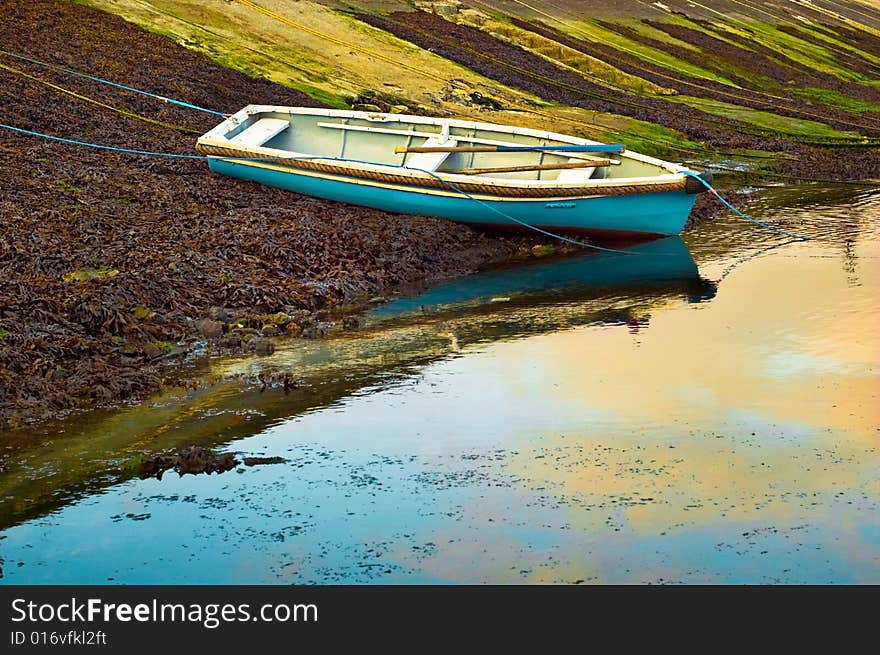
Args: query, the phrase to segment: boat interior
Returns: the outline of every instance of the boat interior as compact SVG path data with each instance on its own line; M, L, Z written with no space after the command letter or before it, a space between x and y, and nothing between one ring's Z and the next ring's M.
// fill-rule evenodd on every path
M562 183L580 183L589 180L656 176L673 172L657 160L643 161L633 158L627 153L593 153L541 151L517 152L395 152L403 148L437 147L581 145L583 141L573 137L570 141L551 138L564 136L482 123L461 122L388 114L369 114L361 112L341 112L337 115L296 113L277 109L252 112L230 129L228 125L218 134L214 131L208 133L240 146L267 148L305 156L336 158L381 165L401 167L441 174L454 174L522 181Z

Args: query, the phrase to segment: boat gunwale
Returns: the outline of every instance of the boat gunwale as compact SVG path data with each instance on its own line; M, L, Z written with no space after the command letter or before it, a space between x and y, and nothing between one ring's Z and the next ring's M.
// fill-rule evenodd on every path
M264 113L281 113L358 119L374 121L379 124L400 123L456 127L466 129L479 129L517 134L575 145L596 145L600 142L564 134L529 128L457 119L332 109L262 105L248 105L197 139L197 148L201 152L208 151L209 156L227 159L238 159L243 164L272 165L303 170L309 170L307 162L344 169L354 178L360 178L359 172L407 178L415 186L434 185L438 182L471 187L477 186L497 188L501 194L527 189L531 192L565 191L564 196L569 197L573 191L583 190L587 196L603 192L620 193L626 186L628 192L678 191L683 189L686 177L681 171L690 170L683 166L627 150L621 156L643 163L675 171L658 175L620 178L604 178L560 183L554 180L524 180L486 176L463 175L449 172L429 172L422 169L277 149L233 143L226 135L249 118ZM211 147L231 151L229 156L219 155L210 151ZM632 187L640 187L638 191L631 191ZM267 161L257 161L265 156Z

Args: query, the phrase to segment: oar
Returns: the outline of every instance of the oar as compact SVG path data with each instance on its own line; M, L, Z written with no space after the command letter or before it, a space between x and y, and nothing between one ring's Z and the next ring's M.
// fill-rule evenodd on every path
M453 174L470 175L475 175L496 173L530 171L589 168L596 167L604 167L612 165L612 160L606 159L598 159L589 161L566 163L531 165L512 166L485 168L473 168L445 171Z
M581 145L570 144L572 145L521 146L486 145L482 146L418 146L414 147L400 146L395 147L394 152L398 154L403 153L465 152L584 152L621 153L626 150L623 144L603 144Z

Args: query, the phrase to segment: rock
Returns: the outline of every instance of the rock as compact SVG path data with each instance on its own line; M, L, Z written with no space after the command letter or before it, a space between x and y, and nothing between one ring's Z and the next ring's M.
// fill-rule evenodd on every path
M374 104L368 103L363 104L354 105L354 109L361 111L370 112L376 112L381 113L382 111L380 107Z
M270 323L262 326L261 331L264 336L274 336L278 335L282 331L275 325Z
M275 350L275 344L271 339L263 338L254 338L251 343L255 353L258 355L265 356L271 355Z
M197 328L199 332L204 338L211 339L219 338L223 333L223 324L218 321L207 319L203 319L197 323Z
M484 95L478 91L474 91L470 93L470 98L475 104L497 110L503 109L503 104L493 98Z
M279 312L265 317L268 322L273 324L277 326L283 326L292 320L291 319L290 315L284 312Z
M552 255L556 253L556 248L551 245L536 245L531 248L531 253L536 257L542 257Z
M226 309L221 307L213 307L209 310L208 315L212 320L217 321L224 323L229 323L233 321L232 316L228 313Z
M315 326L307 326L302 329L301 336L308 339L314 339L318 338L324 334Z
M365 321L363 317L359 316L346 316L343 320L343 328L348 330L352 330L357 329L363 326Z
M226 348L234 350L240 349L242 345L242 339L237 335L230 335L220 340L219 344L222 348Z
M188 474L211 473L215 472L221 473L229 470L240 464L233 453L215 454L209 450L196 446L192 446L171 454L146 457L140 463L140 474L142 478L155 477L161 480L163 473L167 470L173 468L181 476Z
M417 2L416 5L423 10L428 11L441 16L448 17L455 16L460 10L460 3L453 0L454 1L440 2Z
M298 337L302 335L303 329L297 322L291 322L287 324L285 330L286 334L291 337Z
M150 360L155 359L162 356L163 352L159 347L151 343L146 345L143 349L143 354L146 358Z
M242 460L245 466L251 466L271 464L282 463L286 461L283 457L276 456L270 457L246 457Z
M393 114L405 114L409 112L409 107L405 105L392 105L389 111Z

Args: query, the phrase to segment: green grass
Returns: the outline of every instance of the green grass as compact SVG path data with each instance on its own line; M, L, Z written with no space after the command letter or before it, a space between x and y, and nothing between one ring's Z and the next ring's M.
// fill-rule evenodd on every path
M330 108L339 109L349 109L350 107L346 99L342 96L320 88L303 84L299 84L295 88L311 98Z
M672 15L662 21L669 24L687 28L696 32L704 34L727 44L747 51L754 52L754 49L748 47L748 45L726 38L717 32L707 28L685 17L678 15Z
M610 30L606 29L589 19L565 23L566 31L578 38L587 38L610 46L638 57L643 60L667 69L678 74L684 74L697 78L716 81L734 88L739 88L734 82L709 70L681 60L661 50L633 41ZM671 39L670 35L665 35L667 40Z
M816 103L854 113L867 113L876 112L880 113L880 104L851 97L826 89L815 87L805 87L801 88L790 89L792 93L811 103Z
M484 21L478 28L494 37L510 42L559 65L569 67L587 79L614 88L639 94L656 95L665 95L669 90L664 87L637 76L625 72L611 64L537 33L513 25L507 20Z
M793 26L799 31L805 34L808 39L817 38L829 44L852 53L871 63L880 64L880 56L875 55L837 39L826 33L832 30L826 26L821 30L797 24Z
M788 34L769 24L756 21L750 21L746 23L748 37L758 43L776 52L789 61L805 66L820 72L832 75L846 81L864 82L869 79L860 73L851 70L839 64L834 53L818 44L815 39L810 41ZM730 28L728 24L723 28Z
M680 159L682 151L689 151L697 153L703 153L707 150L704 144L687 139L680 133L672 129L659 125L642 121L633 121L629 126L612 134L612 140L624 143L627 148L647 155L665 158Z
M621 24L632 29L637 33L645 37L692 51L699 54L702 50L697 46L686 41L681 40L664 31L647 24L640 21L621 21Z
M685 95L681 95L668 98L669 102L679 102L712 114L741 121L757 127L783 135L832 139L852 139L862 136L855 132L838 130L818 121L791 118L766 111L757 110L728 103Z

